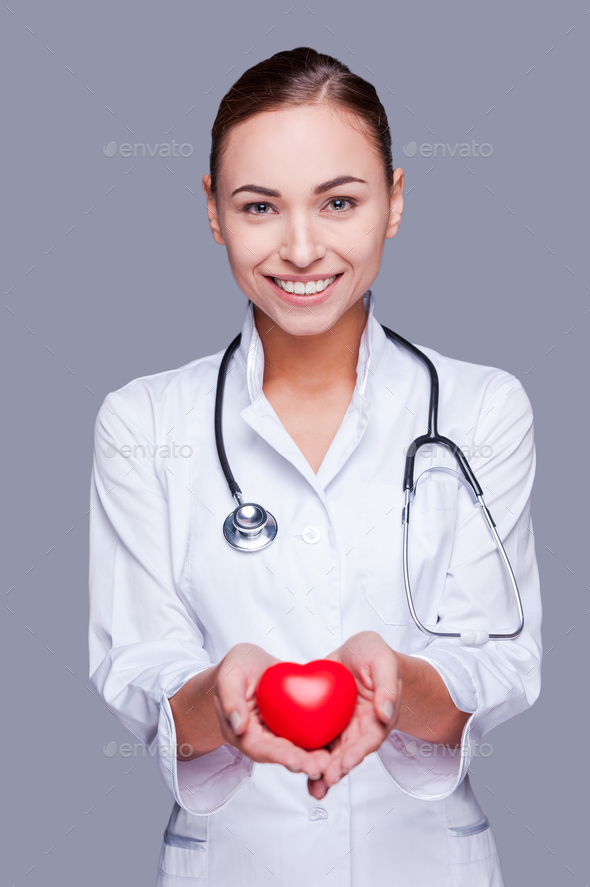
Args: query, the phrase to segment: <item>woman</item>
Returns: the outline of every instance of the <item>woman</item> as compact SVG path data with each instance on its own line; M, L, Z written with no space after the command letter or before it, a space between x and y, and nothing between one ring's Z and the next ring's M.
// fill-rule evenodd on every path
M214 442L214 398L222 352L134 381L107 395L97 417L91 499L90 679L118 720L148 745L176 802L161 846L158 885L264 885L482 885L503 884L494 836L470 786L467 771L485 732L532 705L540 690L540 599L529 507L535 464L531 406L519 380L499 369L456 361L424 348L440 375L440 432L468 447L470 462L488 498L520 588L527 622L517 639L468 645L453 638L432 638L418 629L406 604L402 567L402 481L407 444L427 431L429 376L415 355L389 339L374 316L373 284L386 240L398 233L403 207L404 171L393 168L387 117L373 87L332 57L300 48L278 54L246 71L222 101L212 132L211 172L202 179L215 243L225 245L233 276L249 301L238 347L224 376L223 433L230 466L249 497L264 504L278 521L278 535L265 549L246 553L228 545L221 528L233 505ZM470 625L509 633L517 619L515 603L491 534L455 476L435 471L415 500L410 555L415 605L424 624L445 632ZM253 695L264 669L281 660L300 662L333 658L352 670L359 696L351 722L332 745L310 752L272 734L261 721ZM444 452L432 447L415 458L421 469L452 466Z

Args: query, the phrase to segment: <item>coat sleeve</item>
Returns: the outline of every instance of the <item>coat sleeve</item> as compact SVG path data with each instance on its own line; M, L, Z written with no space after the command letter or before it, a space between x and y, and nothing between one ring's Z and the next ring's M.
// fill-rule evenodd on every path
M460 749L444 748L393 730L377 752L390 777L410 796L436 800L447 796L462 782L474 755L489 756L490 745L480 741L490 730L533 705L540 692L541 646L541 600L530 506L535 467L532 408L520 381L504 373L502 382L482 406L474 434L491 455L471 462L511 563L520 590L525 616L524 631L514 640L488 641L480 646L464 646L459 639L432 639L421 653L411 654L430 663L441 675L457 708L471 714L464 728ZM489 632L511 632L518 626L518 618L513 590L491 534L478 506L474 506L467 492L460 489L452 552L438 611L437 631L482 628Z
M191 677L214 665L204 647L204 637L178 591L186 579L181 565L174 570L172 562L168 500L151 458L123 458L118 450L133 439L149 443L155 453L154 435L118 391L106 396L96 418L90 495L89 618L89 647L90 681L116 719L147 747L175 801L189 813L206 815L223 807L252 775L253 762L229 744L189 761L177 760L175 724L169 700Z

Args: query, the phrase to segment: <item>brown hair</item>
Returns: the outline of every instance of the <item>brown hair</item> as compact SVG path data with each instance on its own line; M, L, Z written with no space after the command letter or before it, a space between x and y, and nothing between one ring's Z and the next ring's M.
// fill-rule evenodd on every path
M354 73L339 60L306 47L299 47L294 49L280 52L246 70L222 99L212 128L210 161L211 191L215 196L222 155L229 133L233 127L262 112L275 110L284 106L325 103L353 114L364 124L363 130L383 161L387 186L391 187L393 179L393 166L390 131L385 110L373 85Z

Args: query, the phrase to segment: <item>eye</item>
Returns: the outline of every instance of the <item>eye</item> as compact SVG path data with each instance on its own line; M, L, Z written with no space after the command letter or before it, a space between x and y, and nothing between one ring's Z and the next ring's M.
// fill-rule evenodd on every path
M350 208L356 206L356 201L352 200L348 198L333 198L329 201L328 206L333 205L332 211L339 213L346 212ZM346 207L345 204L349 204L349 207Z
M271 205L267 203L260 202L258 203L249 203L243 207L243 211L250 214L256 214L260 215L269 214L268 210L272 210L273 209Z

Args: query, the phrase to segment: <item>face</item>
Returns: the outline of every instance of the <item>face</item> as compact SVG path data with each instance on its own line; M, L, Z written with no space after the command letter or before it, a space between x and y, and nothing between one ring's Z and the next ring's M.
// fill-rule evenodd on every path
M403 170L396 168L392 190L386 186L383 163L366 136L351 124L351 118L326 105L314 106L306 105L262 113L236 126L230 133L222 159L216 199L210 195L210 175L203 178L211 229L216 242L226 246L233 276L243 293L276 324L292 335L315 335L333 327L373 283L380 266L385 239L393 237L398 230L403 206Z

